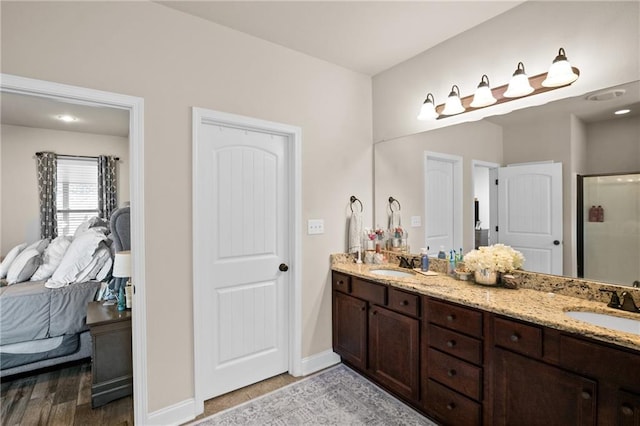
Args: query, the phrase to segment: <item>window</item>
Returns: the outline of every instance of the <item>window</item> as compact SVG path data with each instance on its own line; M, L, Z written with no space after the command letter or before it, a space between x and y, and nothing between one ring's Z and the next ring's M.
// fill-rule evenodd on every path
M63 236L72 235L80 224L91 217L99 215L98 202L98 158L80 158L59 156L57 160L57 212L58 234Z

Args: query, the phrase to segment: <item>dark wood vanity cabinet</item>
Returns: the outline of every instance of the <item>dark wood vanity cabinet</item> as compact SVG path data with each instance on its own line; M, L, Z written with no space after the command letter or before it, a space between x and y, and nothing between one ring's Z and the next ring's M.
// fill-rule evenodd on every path
M417 402L419 398L419 351L420 327L418 317L420 310L419 296L357 278L334 272L332 281L333 293L333 350L342 357L343 361L363 372L391 391L411 402Z
M625 425L640 426L640 352L554 329L407 291L333 271L332 279L333 299L333 348L345 362L443 425Z
M448 425L482 425L483 375L483 313L477 310L431 298L424 297L425 314L423 318L422 349L422 405L427 413L443 424Z

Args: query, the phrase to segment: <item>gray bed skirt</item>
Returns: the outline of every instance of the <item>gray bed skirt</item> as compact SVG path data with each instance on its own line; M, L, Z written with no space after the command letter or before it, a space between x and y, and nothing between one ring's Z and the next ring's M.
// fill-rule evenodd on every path
M52 358L31 362L13 367L5 368L0 369L0 377L5 377L38 369L52 366L64 363L91 357L92 349L92 343L89 330L78 334L78 338L69 338L65 344L59 347L53 350L67 351L66 354ZM6 363L4 359L6 354L2 354L3 364ZM47 356L55 355L48 350ZM36 354L29 354L28 357L36 356ZM62 350L62 346L66 347Z

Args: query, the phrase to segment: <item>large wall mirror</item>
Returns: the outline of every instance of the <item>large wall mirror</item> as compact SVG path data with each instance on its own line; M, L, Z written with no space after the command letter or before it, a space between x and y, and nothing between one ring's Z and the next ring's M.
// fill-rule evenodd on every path
M380 226L386 226L390 210L388 200L391 195L402 203L401 219L403 227L408 231L410 252L417 253L424 245L429 245L431 255L441 248L429 242L451 231L454 241L461 241L464 253L476 247L476 236L483 238L483 243L502 242L495 227L499 221L491 186L497 167L561 164L561 234L549 243L556 242L560 255L559 269L544 271L525 265L525 269L626 285L640 279L640 200L640 183L635 175L640 171L640 81L630 83L548 103L544 105L517 110L505 115L487 117L480 121L464 123L377 143L374 150L374 222ZM462 212L454 212L446 196L440 194L443 214L436 218L425 216L434 206L427 206L428 181L425 170L429 154L459 159L462 169L458 193L451 193L451 201L460 196L462 203ZM606 189L622 194L622 201L608 202L604 207L604 221L598 224L590 221L588 215L598 191ZM596 262L585 265L596 252L608 268L631 269L623 278L604 271L593 272ZM608 185L578 187L579 177L594 177L607 175L621 175L600 179ZM443 226L451 228L439 233L428 230L429 226ZM599 239L592 238L583 231L591 232L599 226ZM613 113L627 107L631 112L619 116ZM620 235L606 240L601 235ZM611 196L600 193L600 199L604 200Z

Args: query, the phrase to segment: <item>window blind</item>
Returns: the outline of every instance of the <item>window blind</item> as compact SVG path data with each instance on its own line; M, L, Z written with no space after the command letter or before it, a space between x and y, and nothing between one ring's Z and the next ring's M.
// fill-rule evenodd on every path
M58 235L73 235L78 226L88 218L99 215L98 204L98 163L97 158L72 158L58 157L57 164L57 211Z

